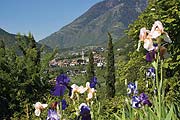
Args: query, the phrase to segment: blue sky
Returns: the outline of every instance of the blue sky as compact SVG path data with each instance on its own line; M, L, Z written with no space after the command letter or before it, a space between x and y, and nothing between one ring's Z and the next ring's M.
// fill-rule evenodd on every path
M26 34L30 31L34 36L36 40L37 41L44 38L48 36L52 33L57 31L64 26L70 23L89 9L90 7L98 2L103 1L101 0L1 0L0 3L0 27L8 32L13 33L15 34L19 32L22 34Z

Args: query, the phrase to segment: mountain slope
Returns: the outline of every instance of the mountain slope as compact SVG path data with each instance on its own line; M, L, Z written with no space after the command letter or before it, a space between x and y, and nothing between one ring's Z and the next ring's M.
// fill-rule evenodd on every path
M18 47L17 40L16 39L17 35L15 34L8 33L8 32L0 28L0 41L3 41L5 45L6 48L9 48L14 49L17 53L21 53L19 52L20 50ZM44 49L44 51L49 52L47 51L52 51L52 49L47 46L45 46ZM40 48L42 45L38 43L37 42L37 46ZM26 41L27 39L27 37L23 37L25 38Z
M16 40L14 39L16 39L14 34L11 34L0 28L0 40L3 40L6 46L9 47L10 47L16 44Z
M118 40L120 38L124 36L124 30L127 29L128 25L134 21L138 16L141 12L143 10L144 10L147 4L147 0L105 0L103 1L98 3L93 6L86 12L81 16L68 25L44 39L39 41L40 43L45 44L53 48L55 47L64 48L83 46L90 45L96 45L105 44L105 41L107 41L107 32L111 32L114 39L114 40Z

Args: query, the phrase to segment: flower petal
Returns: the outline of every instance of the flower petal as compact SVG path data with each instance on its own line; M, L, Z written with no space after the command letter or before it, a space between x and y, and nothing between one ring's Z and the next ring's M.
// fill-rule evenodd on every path
M66 86L62 85L56 85L52 91L51 92L52 95L57 96L63 96L66 89Z
M42 104L43 109L47 107L49 105L47 104Z
M59 84L68 85L70 81L70 79L66 76L68 75L62 74L60 75L56 78L56 85Z
M35 111L35 115L38 116L40 116L41 111L39 110L41 109L36 109Z
M151 62L155 59L156 53L153 49L152 51L147 52L146 55L146 60L147 62Z
M144 41L147 37L147 33L151 32L144 27L140 29L139 39L140 41Z
M79 106L80 112L81 117L82 115L82 120L91 120L90 108L84 103L83 103Z
M148 78L152 78L155 79L155 75L156 77L155 72L155 68L151 67L149 68L148 69L146 73L146 77Z
M57 113L56 110L52 109L49 109L48 112L47 120L60 120L60 118Z
M90 88L95 88L95 87L97 83L97 78L95 77L93 77L90 82Z
M86 92L87 88L85 88L82 86L81 85L78 89L78 92L81 94L85 92Z
M149 35L150 37L155 39L161 35L164 31L164 29L162 23L159 21L155 21L152 27L151 31Z
M149 100L148 96L146 95L148 94L142 93L141 93L139 97L139 99L143 105L146 105L151 106L152 104Z
M141 107L140 100L137 96L133 96L132 99L132 107L135 108L140 108Z
M164 40L165 42L172 43L172 41L169 36L167 32L163 32L166 34L163 34Z
M144 42L144 47L147 51L151 51L154 50L154 47L152 39L148 38L149 39L145 39Z
M61 103L62 101L62 110L65 110L67 106L66 100L64 99L62 99Z

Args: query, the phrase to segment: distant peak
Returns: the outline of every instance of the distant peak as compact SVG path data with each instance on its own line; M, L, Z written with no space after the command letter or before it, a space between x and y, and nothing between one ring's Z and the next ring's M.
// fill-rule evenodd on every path
M97 3L90 8L83 14L72 22L64 27L58 31L49 36L44 39L39 41L39 42L47 45L53 48L55 47L64 48L77 47L91 45L102 45L106 42L107 36L107 32L112 32L113 34L114 41L119 40L123 35L124 37L124 30L127 29L129 24L136 20L141 11L145 9L147 1L148 0L101 0L103 1Z
M3 33L9 33L7 32L1 28L0 27L0 32Z

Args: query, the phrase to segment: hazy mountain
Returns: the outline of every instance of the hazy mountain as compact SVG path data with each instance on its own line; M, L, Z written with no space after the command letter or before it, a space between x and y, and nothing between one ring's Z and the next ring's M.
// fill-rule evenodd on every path
M17 43L16 36L18 35L9 33L8 32L0 28L0 42L1 40L4 41L5 45L5 47L15 49L15 51L19 53L19 49ZM50 47L46 46L45 45L45 49L44 47L45 51L52 51L52 49ZM37 43L37 46L39 47L43 46L41 44ZM24 40L27 40L27 38L25 35Z
M93 6L86 12L81 16L76 19L71 23L66 26L65 26L58 31L52 34L44 39L39 41L39 42L47 45L54 49L54 47L65 48L82 46L91 45L97 45L106 44L107 38L107 32L111 32L114 40L118 40L122 37L124 36L124 30L127 29L128 25L134 21L138 16L145 8L147 5L147 0L105 0L103 1L98 3Z
M16 44L15 35L13 34L11 34L0 28L0 40L3 40L4 41L6 46L9 47L14 46L12 45Z

